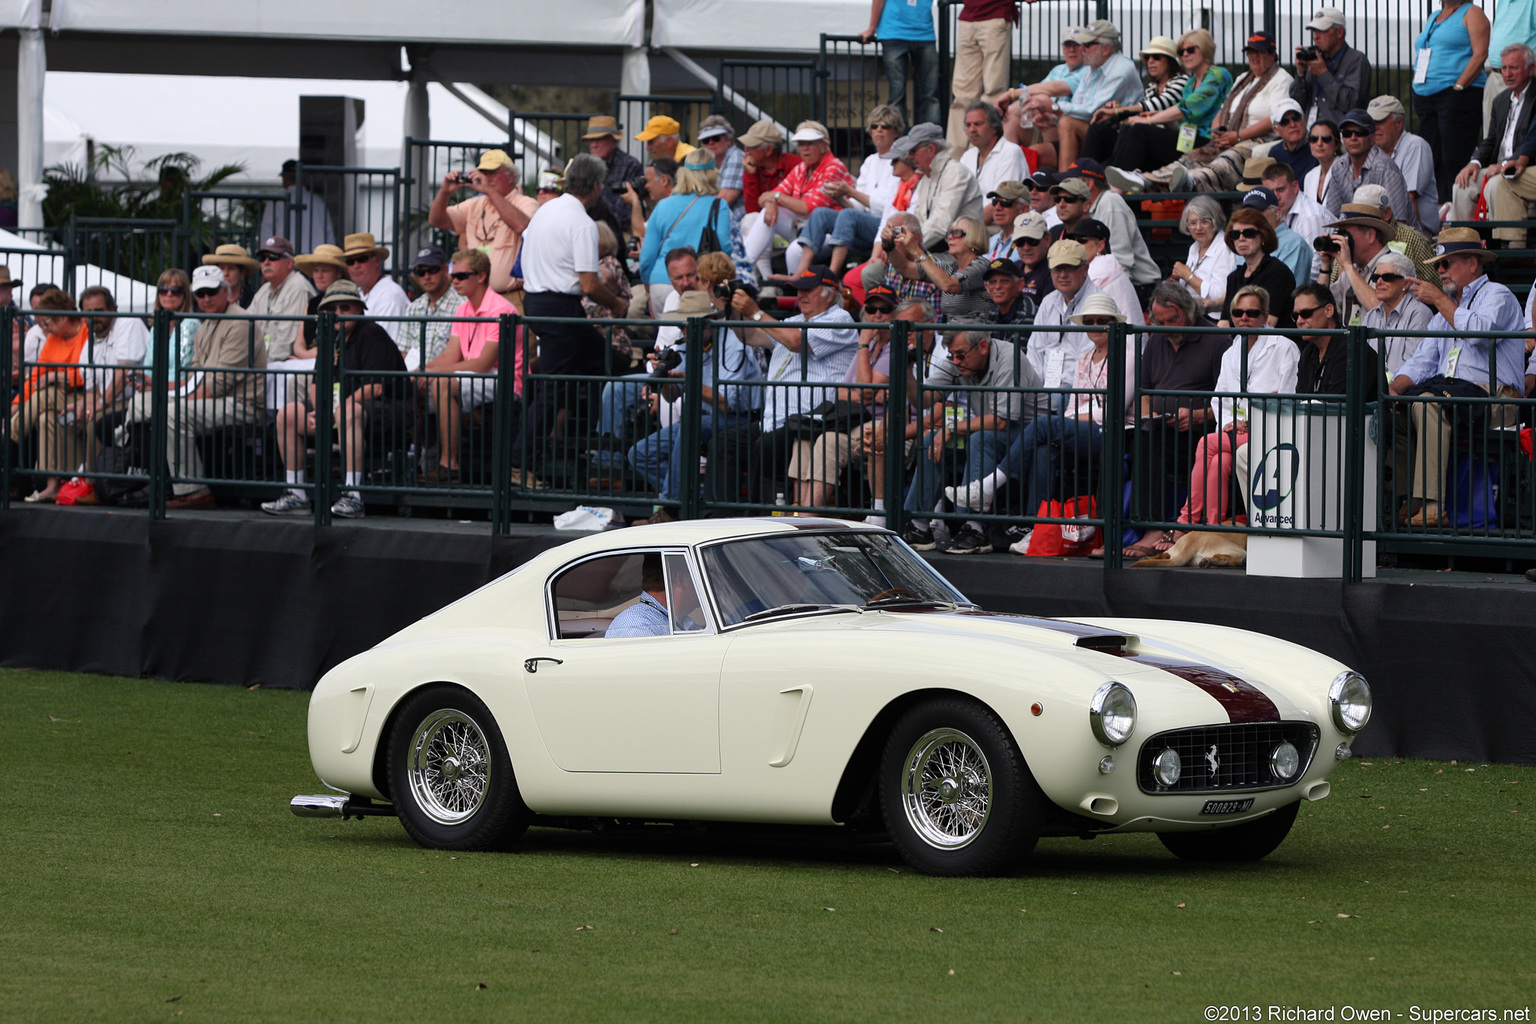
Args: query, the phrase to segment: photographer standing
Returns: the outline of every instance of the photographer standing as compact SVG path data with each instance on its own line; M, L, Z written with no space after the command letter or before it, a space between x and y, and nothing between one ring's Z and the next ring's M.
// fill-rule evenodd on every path
M1319 120L1338 122L1343 115L1360 105L1371 80L1371 67L1364 54L1344 43L1346 31L1342 10L1335 7L1322 7L1305 27L1311 33L1312 45L1295 47L1296 74L1288 94L1305 111L1308 127Z
M523 305L523 281L511 276L530 219L539 207L537 201L522 194L516 165L505 150L495 149L484 152L475 170L466 173L451 171L446 174L429 210L428 219L430 225L459 235L458 250L480 249L490 257L490 288L522 311ZM460 203L450 204L451 197L463 187L473 188L479 195Z

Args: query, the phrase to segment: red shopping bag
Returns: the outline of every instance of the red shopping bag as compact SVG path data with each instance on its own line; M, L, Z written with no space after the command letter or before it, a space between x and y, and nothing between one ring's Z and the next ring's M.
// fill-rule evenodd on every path
M1080 521L1061 523L1039 523L1033 530L1027 552L1032 557L1084 556L1099 545L1099 526L1085 521L1098 517L1096 497L1092 495L1082 495L1065 501L1042 501L1037 516Z

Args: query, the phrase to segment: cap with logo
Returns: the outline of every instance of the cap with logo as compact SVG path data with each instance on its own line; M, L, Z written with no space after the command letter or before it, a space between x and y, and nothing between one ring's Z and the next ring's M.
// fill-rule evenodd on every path
M1080 266L1088 262L1086 251L1082 245L1078 242L1067 239L1062 239L1052 244L1047 255L1047 261L1050 268L1055 269L1062 266Z
M442 267L448 263L448 256L442 248L434 244L430 244L418 249L412 264L413 267Z
M1101 19L1093 22L1083 31L1082 42L1120 42L1121 34L1117 27L1109 20Z
M893 311L897 303L898 296L894 290L880 283L866 290L865 303L866 307L872 304L883 304Z
M983 280L999 274L1008 275L1016 278L1022 276L1022 270L1015 260L1004 258L995 258L989 262L983 274Z
M1287 115L1293 113L1304 118L1305 114L1299 103L1287 96L1274 102L1270 108L1271 123L1278 126Z
M1345 22L1342 11L1336 7L1323 7L1318 9L1312 19L1305 26L1306 30L1325 31L1330 29L1344 27Z
M1367 110L1359 108L1351 108L1338 122L1340 129L1352 124L1374 132L1375 122Z
M1247 37L1243 47L1244 52L1251 52L1272 54L1276 53L1276 46L1273 34L1265 30L1256 30Z
M800 273L790 280L789 284L798 290L806 290L824 286L829 286L836 288L840 286L839 278L826 265L813 265Z
M1016 243L1021 241L1038 242L1045 238L1049 231L1048 226L1043 216L1037 212L1029 210L1015 218L1012 239Z
M1091 158L1080 158L1068 167L1066 177L1080 177L1100 182L1105 181L1105 172L1101 162Z
M1406 112L1404 105L1396 96L1382 95L1374 98L1370 101L1366 109L1373 121L1383 121L1393 114L1405 118Z
M1378 184L1368 184L1358 187L1352 197L1352 203L1375 206L1384 210L1389 208L1389 200L1386 188Z
M1278 195L1269 187L1261 185L1252 189L1245 194L1242 201L1243 206L1262 211L1275 207L1279 205Z
M272 255L284 257L292 257L295 251L291 242L283 236L272 236L265 239L257 251L258 257L265 255Z
M217 265L207 264L194 268L191 279L192 289L194 293L201 291L222 289L225 284L221 269Z

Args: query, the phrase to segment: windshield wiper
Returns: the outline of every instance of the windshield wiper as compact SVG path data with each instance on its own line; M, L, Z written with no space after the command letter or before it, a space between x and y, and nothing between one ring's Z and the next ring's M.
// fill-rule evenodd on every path
M961 606L956 603L938 599L928 599L898 595L893 595L866 603L862 608L885 610L914 607L955 609Z
M857 611L861 610L859 606L850 604L785 604L751 613L743 618L741 622L748 622L768 617L825 610L834 610Z

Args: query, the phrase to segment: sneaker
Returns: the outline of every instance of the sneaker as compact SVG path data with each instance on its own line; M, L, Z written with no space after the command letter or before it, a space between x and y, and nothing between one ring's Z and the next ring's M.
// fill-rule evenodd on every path
M1126 194L1135 194L1144 191L1146 187L1146 178L1138 172L1124 170L1114 167L1105 167L1105 175L1110 185Z
M1182 164L1177 164L1171 173L1167 185L1167 191L1176 193L1186 191L1188 176L1188 169Z
M275 500L262 503L260 507L266 513L276 515L303 515L312 512L312 503L308 497L289 490Z
M331 514L336 517L343 518L362 518L365 514L364 504L358 496L349 493L339 497L331 507Z
M934 550L937 545L932 530L919 528L914 525L909 525L902 534L902 538L914 551L925 551Z
M994 552L999 553L1004 553L1010 550L1013 544L1018 543L1021 539L1025 544L1026 548L1032 528L1015 524L1006 528L1002 535L994 541Z
M982 533L966 526L955 537L943 550L944 554L959 555L965 555L991 552L991 544Z
M647 525L653 525L678 522L679 518L668 507L656 508L650 517L632 520L630 525L634 526Z
M1025 531L1019 539L1009 545L1008 549L1011 553L1023 556L1027 556L1030 539L1033 531L1031 529Z
M945 486L944 492L949 501L957 508L983 512L989 511L992 503L992 496L985 486L985 482L978 480L963 486Z

